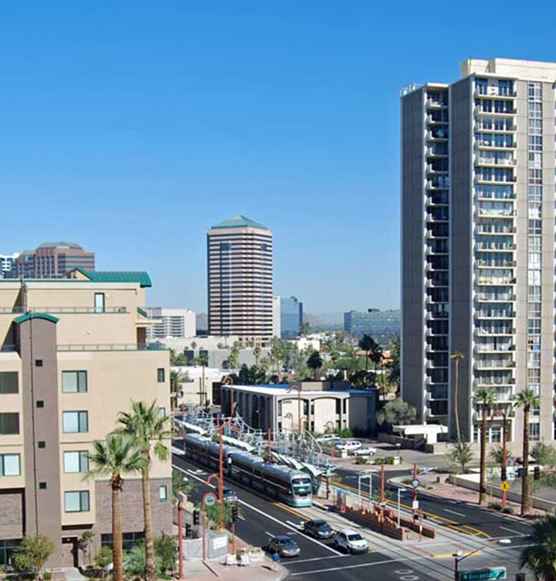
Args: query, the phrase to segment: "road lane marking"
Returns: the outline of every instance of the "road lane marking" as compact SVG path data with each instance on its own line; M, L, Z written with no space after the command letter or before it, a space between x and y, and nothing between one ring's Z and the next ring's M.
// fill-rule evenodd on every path
M449 509L442 508L444 509L441 509L445 512L453 514L459 516L464 517L467 516L463 513L459 512Z
M334 559L344 558L344 559L349 557L352 555L346 554L342 554L340 555L336 555L328 557L316 557L305 559L296 559L295 562L292 562L292 566L300 563L304 563L316 561L320 561Z
M345 565L340 567L336 567L292 573L289 574L289 577L296 577L304 575L311 575L330 572L367 567L378 565L381 565L398 562L410 562L429 559L426 557L416 557L412 558L403 557L396 559L391 559L379 561L369 562L351 565Z
M520 536L527 536L527 533L522 533L524 532L516 531L515 529L507 528L509 527L500 526L499 528L503 530L507 531L515 535Z
M295 528L255 507L238 498L238 502L253 511L295 532L298 532L299 529ZM320 546L336 555L343 556L340 552L313 538L305 536L306 539ZM207 486L213 489L216 487L198 476L191 473L191 476ZM174 468L185 473L189 473L184 469L175 465Z

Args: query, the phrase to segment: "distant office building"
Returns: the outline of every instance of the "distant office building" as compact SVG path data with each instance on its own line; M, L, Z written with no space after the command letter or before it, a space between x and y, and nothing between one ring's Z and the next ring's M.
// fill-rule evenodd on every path
M378 309L368 309L368 311L351 311L344 313L344 331L349 334L355 337L360 337L366 334L370 335L376 340L380 342L384 342L400 334L400 310L388 310L382 311Z
M209 335L237 335L243 343L252 341L264 344L269 342L273 334L272 305L272 233L270 229L244 216L239 215L213 226L207 234L208 256L208 299Z
M277 296L273 296L273 309L272 313L273 319L273 337L281 338L281 322L280 318L281 314L281 297Z
M291 297L280 297L280 336L284 339L289 339L299 337L303 321L303 303L293 296Z
M154 324L148 329L147 338L151 341L159 339L193 337L196 335L196 314L192 311L188 309L167 308L157 307L150 307L146 309L150 319L154 320Z
M15 266L16 260L20 253L15 253L10 255L0 255L0 278L10 278L15 271Z
M95 253L86 251L78 244L65 242L47 242L30 251L24 251L16 258L15 267L12 276L19 278L30 278L34 279L51 278L62 278L77 267L90 272L95 270Z

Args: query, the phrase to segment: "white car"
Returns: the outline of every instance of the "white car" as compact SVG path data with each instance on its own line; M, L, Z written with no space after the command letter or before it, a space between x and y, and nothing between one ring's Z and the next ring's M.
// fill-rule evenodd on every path
M344 451L352 452L362 447L362 446L361 442L354 440L345 440L347 441L342 441L337 443L335 446L337 450L341 451L346 450Z
M375 448L369 447L361 447L355 450L354 449L353 454L359 456L370 456L374 455L378 452Z
M334 546L342 551L354 554L357 553L364 553L368 552L369 546L368 541L364 538L356 531L352 529L341 529L336 535L334 539Z
M330 443L334 441L340 439L334 434L325 434L316 438L316 441L320 443Z

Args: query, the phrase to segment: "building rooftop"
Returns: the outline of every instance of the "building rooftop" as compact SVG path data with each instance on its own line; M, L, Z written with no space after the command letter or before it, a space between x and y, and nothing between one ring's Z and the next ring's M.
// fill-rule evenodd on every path
M78 244L70 242L63 241L60 241L56 242L44 242L39 245L38 248L62 247L67 247L75 249L83 250L82 246Z
M35 319L40 319L49 321L55 323L56 323L60 320L58 318L48 313L38 312L28 312L16 318L14 321L17 324L21 324L27 321Z
M234 216L219 223L211 227L215 229L228 228L237 228L248 227L269 230L267 227L243 215L239 214Z
M295 385L283 384L273 384L269 385L224 385L223 387L231 388L235 390L263 395L269 395L273 396L280 395L292 395L297 398L298 390ZM347 396L351 394L367 394L372 395L371 391L357 389L347 390L337 390L330 389L326 390L301 390L302 397L311 396L321 396L330 394Z
M143 271L90 271L80 268L74 269L91 282L108 283L136 283L140 284L141 288L148 288L152 287L152 282L147 272Z

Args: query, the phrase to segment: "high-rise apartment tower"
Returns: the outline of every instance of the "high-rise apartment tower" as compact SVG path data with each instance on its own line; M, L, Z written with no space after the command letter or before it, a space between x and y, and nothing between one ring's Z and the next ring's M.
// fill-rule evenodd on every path
M555 101L556 63L500 59L472 60L463 62L461 79L451 84L430 83L402 91L402 397L416 407L420 421L448 424L453 437L459 425L463 438L469 441L478 440L478 412L474 393L483 388L494 390L497 402L487 438L493 443L502 439L502 418L518 392L529 387L540 395L540 407L531 412L530 429L532 440L555 438L554 403L555 323ZM510 421L512 443L517 446L521 438L523 416L519 410Z
M210 229L207 236L208 256L208 302L209 334L221 336L236 335L245 343L253 342L263 344L269 343L273 333L272 256L272 232L266 227L243 216L239 215L218 224Z

